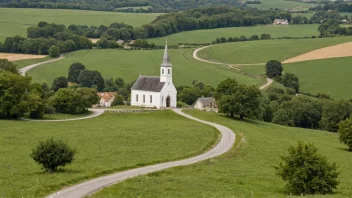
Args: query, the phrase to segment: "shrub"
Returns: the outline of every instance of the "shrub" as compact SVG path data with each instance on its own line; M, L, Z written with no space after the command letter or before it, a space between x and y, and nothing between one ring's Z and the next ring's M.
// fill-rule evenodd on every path
M52 138L43 142L41 141L38 146L34 149L32 151L31 155L30 155L32 159L43 166L43 169L48 172L52 173L57 171L58 167L62 166L63 167L69 164L74 160L75 150L71 149L67 144L60 140L55 140Z
M60 51L59 47L58 47L54 45L50 47L49 50L49 56L51 57L55 57L53 58L59 57L60 53Z
M297 146L290 146L288 150L289 154L281 157L282 161L277 168L275 167L278 176L280 176L283 180L288 182L287 185L287 189L290 193L299 194L323 194L332 193L339 183L337 179L339 172L337 172L337 167L335 163L330 164L327 160L327 158L318 154L318 150L312 143L305 144L301 141L299 141Z
M266 74L269 78L273 78L277 76L281 76L282 74L283 68L281 62L280 62L276 60L272 60L268 61L265 68L266 68Z
M124 100L122 96L120 95L116 95L112 104L112 106L120 105L124 105Z
M352 118L350 118L340 122L338 126L339 128L338 130L340 142L341 142L347 145L349 149L349 151L352 151Z

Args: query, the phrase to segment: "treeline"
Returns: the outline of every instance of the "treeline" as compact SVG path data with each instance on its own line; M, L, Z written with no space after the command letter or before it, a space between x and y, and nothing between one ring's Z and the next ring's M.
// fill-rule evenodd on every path
M34 8L57 9L65 9L88 10L104 11L129 12L150 12L161 13L177 11L190 9L202 7L219 6L235 6L240 7L241 5L238 0L199 0L195 1L179 0L133 0L134 1L126 0L84 0L73 2L70 0L44 0L40 1L36 0L19 0L15 1L11 0L0 0L0 7L21 8ZM142 6L149 6L148 8L130 9L120 9L126 7L139 7Z
M342 35L351 36L352 34L352 27L342 27L340 26L338 21L334 20L328 20L319 26L318 28L321 37L330 37Z
M292 18L292 23L295 24L319 24L323 21L329 20L334 19L332 20L337 20L339 21L343 19L338 11L334 10L330 11L316 11L313 16L309 19L303 16L301 16L299 15Z
M226 38L224 37L216 38L216 40L212 42L214 44L230 42L238 42L249 41L262 40L266 40L271 39L271 35L270 34L266 34L264 33L259 36L257 35L252 35L251 37L247 37L243 35L239 37L232 37Z
M342 1L337 1L333 2L329 2L326 4L322 6L323 5L319 5L309 8L309 10L316 11L322 10L327 11L336 10L340 12L352 12L352 5L347 3L348 2Z
M73 33L67 29L64 25L50 24L44 22L40 22L37 27L32 27L28 28L27 33L28 38L20 37L21 36L7 37L4 42L5 43L0 43L0 51L4 52L13 53L39 54L49 54L49 48L56 45L59 49L59 53L69 52L81 49L92 49L92 44L90 40L83 36L79 36Z

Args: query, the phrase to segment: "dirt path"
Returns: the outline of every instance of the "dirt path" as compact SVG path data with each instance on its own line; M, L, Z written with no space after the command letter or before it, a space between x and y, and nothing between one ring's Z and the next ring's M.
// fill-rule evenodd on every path
M23 75L27 74L25 73L32 69L38 66L49 63L54 62L60 60L64 58L63 54L62 53L59 57L54 59L38 63L30 65L24 67L19 70L21 75L25 76Z
M0 53L0 59L8 59L10 61L15 61L29 59L37 59L44 58L48 55L37 55L25 54L21 54L5 53Z
M332 46L319 49L312 51L306 53L289 59L282 62L283 63L289 63L305 61L311 60L315 60L332 58L345 57L352 56L352 42L346 42L348 43L344 43Z
M133 169L116 173L111 175L100 177L95 179L89 180L80 184L76 185L70 187L57 192L47 197L49 198L78 198L86 196L100 190L105 187L109 186L128 179L142 175L145 175L151 173L178 166L182 166L189 165L212 158L216 157L225 153L230 150L233 146L236 138L235 133L230 129L224 126L214 123L198 119L187 114L183 113L181 109L173 109L174 112L180 115L199 122L215 127L219 130L221 134L221 138L217 145L216 145L210 150L203 154L193 157L181 160L162 163L154 165Z

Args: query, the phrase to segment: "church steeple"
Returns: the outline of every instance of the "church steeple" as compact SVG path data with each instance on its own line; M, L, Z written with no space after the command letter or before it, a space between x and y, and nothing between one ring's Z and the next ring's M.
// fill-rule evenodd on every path
M172 67L171 62L170 64L170 59L168 54L167 41L165 43L165 49L163 59L163 63L162 61L161 67Z

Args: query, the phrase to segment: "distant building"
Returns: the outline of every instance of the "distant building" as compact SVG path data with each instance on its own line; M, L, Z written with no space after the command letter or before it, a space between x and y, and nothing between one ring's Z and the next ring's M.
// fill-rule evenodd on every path
M116 92L99 92L97 93L100 98L99 106L104 107L110 107L113 102L115 98L115 95L118 93Z
M275 19L273 25L288 25L289 24L288 20L284 19Z
M115 42L119 45L122 45L124 42L125 41L120 39L117 41Z
M200 97L202 98L198 98L193 104L193 107L196 109L208 111L214 112L218 112L218 107L215 98L211 97Z
M177 101L177 91L172 81L172 67L168 53L167 44L165 46L165 50L162 63L160 67L160 76L139 76L139 77L131 89L131 106L139 106L161 108L170 107L175 108Z
M346 19L342 19L341 22L343 23L347 23L345 24L350 23L350 21Z

